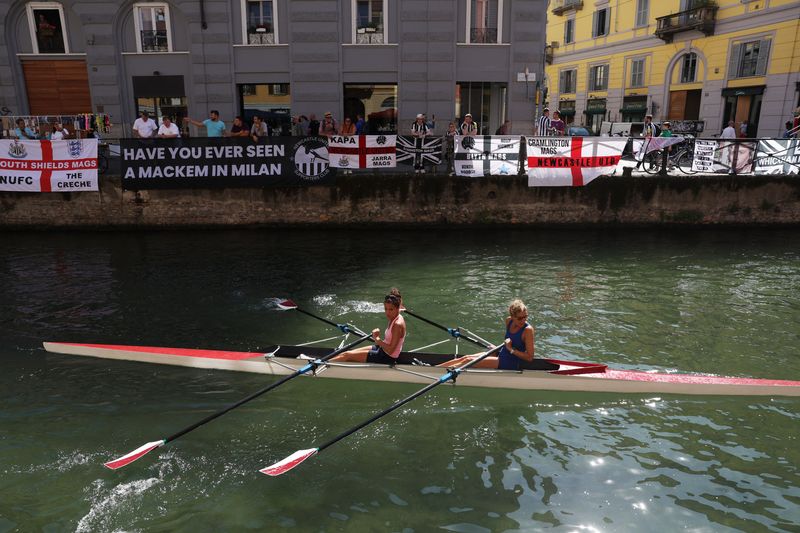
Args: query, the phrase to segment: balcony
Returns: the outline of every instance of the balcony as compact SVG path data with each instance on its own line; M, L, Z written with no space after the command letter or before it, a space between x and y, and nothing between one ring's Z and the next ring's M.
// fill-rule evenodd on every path
M479 27L477 28L470 28L470 43L492 44L497 43L498 33L497 28Z
M552 13L558 16L562 15L566 12L573 9L576 11L582 9L583 5L583 0L554 0L553 2Z
M667 43L671 43L675 34L687 31L696 30L701 32L707 36L714 34L715 25L718 6L710 4L709 5L698 7L666 16L656 18L657 24L655 35Z
M167 30L140 30L141 38L141 52L169 52L168 43Z

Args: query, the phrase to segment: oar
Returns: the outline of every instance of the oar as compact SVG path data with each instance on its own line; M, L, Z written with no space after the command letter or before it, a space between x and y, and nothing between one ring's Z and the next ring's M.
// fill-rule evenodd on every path
M483 340L461 332L460 328L451 328L437 323L419 315L405 308L404 312L409 315L429 324L445 331L455 338L462 338L484 348L492 348L491 345Z
M261 473L272 476L278 476L294 468L307 459L368 425L416 398L426 393L441 384L451 380L455 382L459 374L468 368L499 351L503 346L502 344L491 349L475 359L460 367L451 369L439 379L411 395L395 403L391 406L356 426L344 432L316 448L299 450L282 460L260 470Z
M137 460L151 451L172 441L194 430L212 420L250 401L298 376L302 375L316 368L321 364L339 354L351 349L359 344L372 337L371 334L366 334L351 343L328 354L320 359L310 362L293 373L270 385L259 390L219 411L211 414L199 421L161 440L150 442L117 459L104 463L105 466L111 469L117 469L125 466Z
M360 335L365 335L365 333L358 328L350 324L339 324L323 317L319 316L299 307L296 303L289 299L277 301L277 307L282 310L295 310L339 329L345 333L354 333Z

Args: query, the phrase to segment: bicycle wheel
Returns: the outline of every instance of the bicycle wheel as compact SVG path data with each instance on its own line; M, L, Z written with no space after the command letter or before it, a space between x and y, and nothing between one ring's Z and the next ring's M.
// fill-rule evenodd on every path
M649 153L645 155L643 162L643 167L645 171L649 174L656 174L660 171L662 162L663 154L660 150L649 152Z
M679 154L676 163L677 167L685 174L690 175L696 174L696 171L693 170L692 166L694 155L691 151L687 150Z

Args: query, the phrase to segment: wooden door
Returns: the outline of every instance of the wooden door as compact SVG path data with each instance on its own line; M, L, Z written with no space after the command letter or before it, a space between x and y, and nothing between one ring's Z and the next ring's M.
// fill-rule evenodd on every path
M748 95L740 96L737 98L736 112L734 120L739 124L745 120L749 120L750 111L752 99L752 96Z
M670 94L670 100L668 116L668 120L683 120L686 107L687 91L672 91Z
M86 64L84 60L54 60L50 61L24 61L22 65L24 74L30 111L30 115L67 115L87 113L92 113L92 108Z

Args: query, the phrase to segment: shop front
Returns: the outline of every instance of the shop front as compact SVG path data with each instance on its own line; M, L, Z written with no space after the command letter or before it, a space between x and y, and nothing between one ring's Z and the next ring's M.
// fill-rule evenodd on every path
M584 113L586 116L586 127L595 135L599 134L601 125L606 116L606 98L595 98L587 100L586 107Z
M737 134L740 130L740 126L743 121L747 120L746 137L753 138L757 137L758 127L758 123L765 86L757 86L753 87L727 88L722 90L722 95L724 103L723 122L725 126L731 120L736 122Z
M574 124L576 103L575 100L563 100L559 102L559 106L558 110L560 114L562 119L568 126Z
M622 118L622 122L643 122L647 111L647 96L631 96L623 98L623 104L620 110Z

